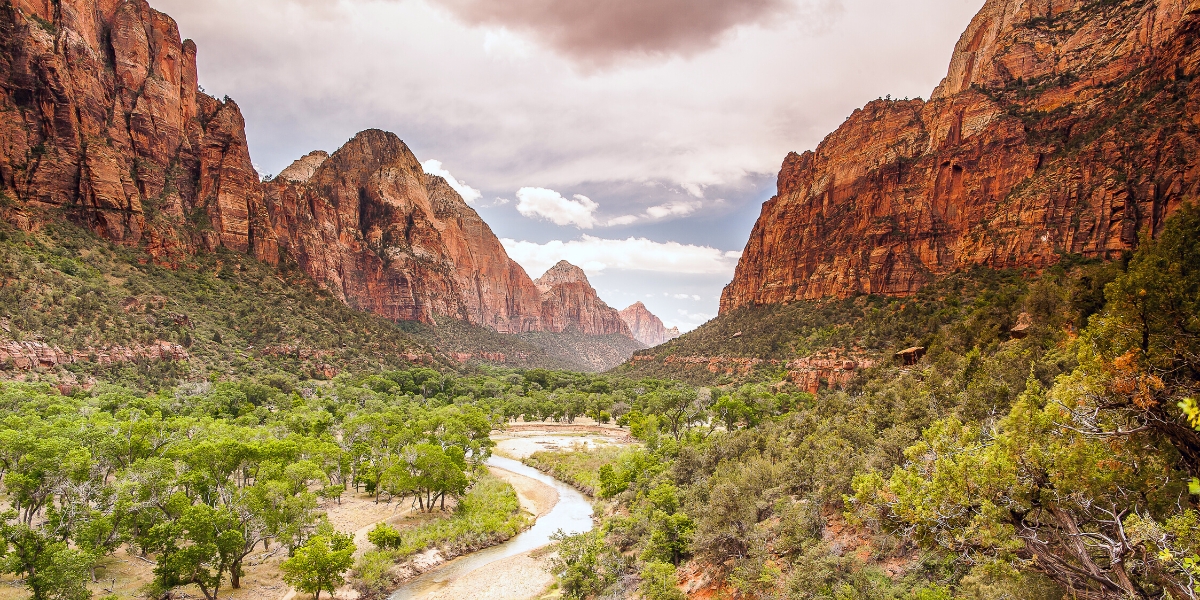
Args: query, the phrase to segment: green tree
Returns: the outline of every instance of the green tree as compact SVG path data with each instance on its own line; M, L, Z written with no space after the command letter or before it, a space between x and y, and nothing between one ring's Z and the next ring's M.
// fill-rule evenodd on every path
M5 522L0 525L0 540L3 544L3 567L6 572L25 576L25 582L31 591L33 600L84 600L91 597L85 585L92 561L87 554L71 548L64 542L55 539L47 533L19 522L12 522L16 515L10 512L4 516Z
M319 600L321 591L327 591L332 595L345 581L343 575L353 564L353 556L356 548L351 535L334 531L325 522L317 533L296 550L293 556L281 564L285 581L302 592L313 594Z
M185 509L178 520L157 525L152 535L158 540L159 560L154 570L157 582L166 588L188 584L196 584L207 600L216 600L222 582L226 574L231 574L239 554L244 549L244 540L237 516L227 509L218 509L199 503Z

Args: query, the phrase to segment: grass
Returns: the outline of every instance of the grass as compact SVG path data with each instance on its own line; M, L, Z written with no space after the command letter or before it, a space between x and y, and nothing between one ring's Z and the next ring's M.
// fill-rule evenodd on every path
M587 450L541 451L533 454L522 461L527 465L549 474L559 480L567 483L591 496L595 496L595 492L599 485L598 469L607 464L614 464L627 448L606 445Z
M401 530L402 536L401 546L393 550L370 550L360 557L354 571L354 579L371 590L382 589L397 583L390 573L393 566L418 553L431 548L438 548L444 558L448 559L504 542L531 525L533 519L522 510L515 489L509 484L489 474L482 474L471 489L459 502L453 512L445 518L425 522L411 528Z

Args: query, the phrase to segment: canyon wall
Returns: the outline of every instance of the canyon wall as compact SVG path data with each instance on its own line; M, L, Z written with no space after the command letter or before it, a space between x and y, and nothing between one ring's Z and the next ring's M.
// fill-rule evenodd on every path
M594 336L618 334L632 339L634 336L618 311L610 307L600 299L582 269L564 260L559 262L534 282L541 294L541 313L543 330L556 333L573 332Z
M1200 81L1200 52L1197 48L1200 0L988 0L956 45L948 74L928 101L880 99L855 112L813 151L788 155L778 177L778 194L764 205L733 279L722 294L721 313L745 306L866 293L904 296L940 275L977 265L999 268L1040 268L1056 263L1065 253L1110 259L1136 247L1140 235L1154 235L1181 202L1196 195L1200 174Z
M261 182L251 162L242 115L233 100L211 98L198 86L195 43L181 40L176 22L141 0L17 0L0 6L0 218L30 231L64 218L116 243L144 248L157 262L176 266L195 253L229 249L275 265L289 260L348 305L398 321L436 322L438 316L458 319L506 333L578 331L588 335L631 334L616 313L600 302L586 280L556 286L550 299L508 255L489 227L442 178L425 174L414 154L396 135L374 130L362 132L331 156L318 150L302 158L271 181Z

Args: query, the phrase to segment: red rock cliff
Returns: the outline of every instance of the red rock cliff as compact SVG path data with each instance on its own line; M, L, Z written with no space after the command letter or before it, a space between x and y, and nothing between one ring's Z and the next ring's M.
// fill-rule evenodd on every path
M1186 198L1195 197L1200 179L1200 79L1200 1L1194 0L988 0L957 44L948 74L929 100L878 100L857 111L813 151L788 156L778 177L778 194L764 205L733 280L722 295L721 312L748 305L864 293L907 295L937 276L972 265L1039 268L1056 262L1064 252L1109 258L1136 246L1139 232L1157 234L1165 219Z
M274 262L278 251L266 223L258 177L250 162L240 110L231 100L219 101L198 91L195 44L181 41L175 21L138 0L19 0L0 6L0 192L0 215L24 227L35 227L38 221L58 212L116 242L143 245L159 258L222 246Z
M189 254L225 247L274 264L286 257L351 306L397 320L435 321L435 316L454 317L506 333L576 329L611 333L613 319L600 318L587 301L564 304L544 322L542 293L518 264L512 262L486 223L442 179L425 174L409 149L394 135L378 131L363 132L332 156L317 151L296 162L273 181L261 184L249 157L242 115L233 100L218 101L198 90L195 44L181 40L176 23L141 0L18 0L0 5L0 217L29 230L62 215L117 243L142 246L167 265Z
M639 301L619 312L621 317L629 327L635 339L644 344L651 347L659 345L676 338L680 336L678 328L667 329L661 320L647 309L643 303Z
M566 332L575 332L587 335L603 335L618 334L633 338L632 333L618 311L610 307L600 299L582 269L564 260L559 262L534 282L541 293L542 308L541 313L544 330L557 333Z
M442 178L426 174L409 148L394 134L372 130L362 132L331 156L314 153L297 162L273 182L265 183L267 209L280 247L314 279L350 305L396 320L417 320L433 323L435 316L454 317L510 334L542 330L540 293L523 269L509 258L493 232Z

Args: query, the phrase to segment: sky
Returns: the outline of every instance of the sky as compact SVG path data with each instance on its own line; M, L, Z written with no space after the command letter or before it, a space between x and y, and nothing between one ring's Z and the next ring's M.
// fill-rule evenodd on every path
M535 278L562 258L583 267L603 300L618 310L640 300L667 324L688 331L717 315L721 290L730 280L762 204L774 194L777 172L787 152L811 150L860 106L878 97L927 97L946 72L954 44L984 0L253 0L151 0L151 5L177 19L183 36L197 40L200 82L209 94L234 98L245 115L252 158L261 175L274 174L312 150L334 151L361 130L375 128L396 132L430 172L445 177L488 222L513 258Z

